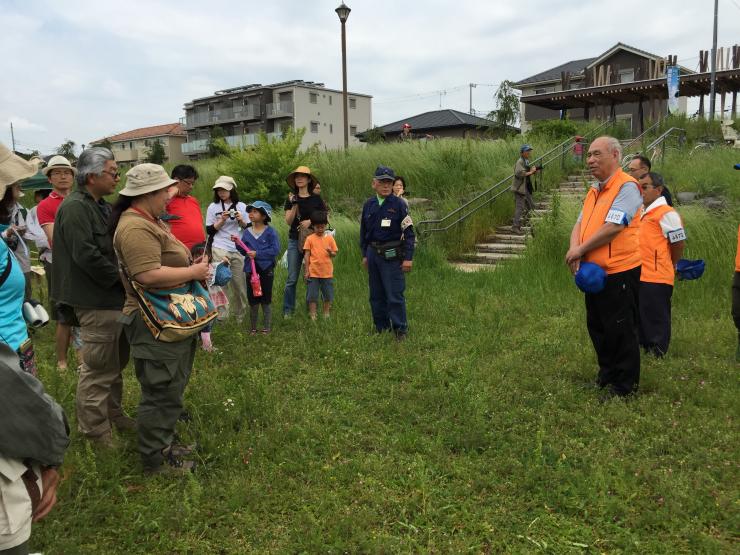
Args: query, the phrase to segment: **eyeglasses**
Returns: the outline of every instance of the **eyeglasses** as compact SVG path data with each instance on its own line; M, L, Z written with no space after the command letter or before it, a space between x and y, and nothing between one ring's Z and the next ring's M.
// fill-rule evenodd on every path
M100 173L104 173L108 175L114 179L118 179L120 176L120 172L118 171L113 172L113 171L108 170L104 170Z
M183 182L189 185L193 186L196 180L197 179L180 179L179 181Z

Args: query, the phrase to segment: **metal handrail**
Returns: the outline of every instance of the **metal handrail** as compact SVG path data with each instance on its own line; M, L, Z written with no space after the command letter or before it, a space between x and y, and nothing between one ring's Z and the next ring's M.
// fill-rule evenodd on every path
M651 132L661 124L666 117L662 117L648 128L636 137L632 139L629 143L623 145L623 152L624 152L635 144L643 139L647 134Z
M506 192L510 190L510 183L514 176L512 173L451 212L441 218L420 221L416 225L419 237L433 233L446 231L464 220ZM541 162L540 166L545 167L564 153L565 146L574 143L576 137L571 137L560 143L533 161L532 165L536 165ZM441 224L472 205L486 196L495 192L493 196L474 207L452 222L442 227L436 227L427 229L423 227L437 224ZM615 119L609 119L585 135L585 139L596 135L609 125L614 125ZM544 159L557 151L557 155L543 162ZM503 185L507 185L501 191L495 191Z
M649 145L644 150L649 151L665 141L668 137L668 136L674 132L679 132L679 136L684 137L686 132L684 128L672 127L666 131L662 134Z

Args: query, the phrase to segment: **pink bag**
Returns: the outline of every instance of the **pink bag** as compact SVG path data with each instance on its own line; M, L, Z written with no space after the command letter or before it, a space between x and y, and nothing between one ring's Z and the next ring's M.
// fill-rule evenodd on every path
M252 289L253 296L257 297L261 297L263 294L261 287L260 279L256 269L254 258L250 258L252 272L251 273L250 281L250 285ZM236 244L243 249L247 254L250 250L244 242L240 239L236 239Z

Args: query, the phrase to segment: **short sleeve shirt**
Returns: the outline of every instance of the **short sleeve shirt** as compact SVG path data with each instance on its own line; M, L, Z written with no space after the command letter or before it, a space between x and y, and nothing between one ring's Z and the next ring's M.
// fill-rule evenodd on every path
M325 233L322 237L314 233L307 237L304 246L304 251L309 249L309 277L316 278L333 278L333 264L332 259L326 250L328 248L335 252L338 250L334 237Z
M203 223L203 219L199 202L193 196L189 195L185 197L177 196L172 199L167 206L167 211L169 214L179 216L179 218L170 220L171 230L175 237L181 241L190 250L194 245L205 242L205 232Z
M140 273L151 270L155 270L163 266L172 267L188 267L191 262L190 250L174 236L163 222L155 222L130 209L123 213L115 233L114 245L129 276L133 278ZM123 310L124 314L132 314L137 309L138 305L127 280L123 277L123 281L126 291L126 300Z
M40 202L38 205L37 213L39 225L44 226L42 225L54 223L55 218L60 205L63 201L65 199L53 190L48 197Z
M289 239L298 239L298 229L299 221L309 220L314 211L326 211L326 206L320 195L311 194L307 197L297 197L298 211L298 215L293 221L290 227L289 234ZM285 211L292 209L291 200L287 200L284 206Z
M605 223L618 223L621 225L629 225L642 204L642 197L639 189L636 183L631 181L623 184L620 190L614 200L605 220ZM597 182L591 186L600 191L601 184ZM578 222L582 221L582 210L578 217Z

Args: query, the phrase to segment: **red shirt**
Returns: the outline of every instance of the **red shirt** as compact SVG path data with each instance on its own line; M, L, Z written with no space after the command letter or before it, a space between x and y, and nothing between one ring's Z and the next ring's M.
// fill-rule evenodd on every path
M60 205L63 202L64 198L54 191L52 191L49 196L38 204L37 213L38 223L42 226L46 224L54 223L55 217Z
M179 216L179 218L168 221L173 235L190 249L196 244L205 242L205 233L200 204L193 196L188 195L187 197L177 196L172 199L167 206L167 213L173 215Z

